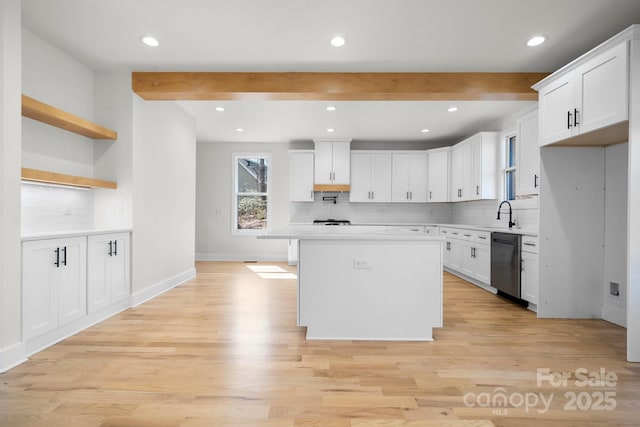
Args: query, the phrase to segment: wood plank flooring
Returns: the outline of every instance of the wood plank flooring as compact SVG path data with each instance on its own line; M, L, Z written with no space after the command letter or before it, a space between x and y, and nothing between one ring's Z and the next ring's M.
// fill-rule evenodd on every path
M295 269L281 263L197 262L198 277L136 308L132 308L33 356L29 361L0 376L0 426L23 427L82 426L129 427L271 426L390 427L443 426L447 427L524 426L637 426L640 422L640 365L625 362L625 329L599 320L538 320L533 313L445 273L444 296L444 328L435 330L434 342L385 342L305 341L305 329L296 327L296 304ZM616 375L606 383L582 385L583 374ZM555 374L556 383L536 380L539 368ZM564 384L560 381L563 373L569 373Z

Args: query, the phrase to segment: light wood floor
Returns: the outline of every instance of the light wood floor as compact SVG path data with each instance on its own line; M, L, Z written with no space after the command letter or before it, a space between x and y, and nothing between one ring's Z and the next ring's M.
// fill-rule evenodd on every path
M640 426L640 364L625 363L625 330L603 321L538 320L533 313L445 273L444 328L435 331L435 342L362 342L306 341L304 330L295 326L296 295L295 280L276 274L264 279L247 267L279 266L281 270L296 271L282 263L197 263L198 278L135 308L131 309L33 356L29 361L0 376L0 426L34 426L173 427L220 426L393 426ZM578 386L580 367L592 374L604 369L618 378L607 387ZM571 372L566 386L535 382L538 368L558 373ZM501 393L512 403L508 407L493 405L489 399ZM548 411L540 400L534 407L534 396L552 400ZM523 398L532 404L528 411L521 404ZM589 408L613 406L613 410Z

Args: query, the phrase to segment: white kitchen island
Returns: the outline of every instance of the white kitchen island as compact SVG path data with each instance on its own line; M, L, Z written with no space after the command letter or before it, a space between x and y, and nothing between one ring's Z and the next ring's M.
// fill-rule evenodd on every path
M274 230L258 238L299 239L298 284L298 325L307 327L307 339L364 340L400 340L429 341L433 339L432 332L433 327L442 327L442 238L399 227L353 226L294 226L281 230Z

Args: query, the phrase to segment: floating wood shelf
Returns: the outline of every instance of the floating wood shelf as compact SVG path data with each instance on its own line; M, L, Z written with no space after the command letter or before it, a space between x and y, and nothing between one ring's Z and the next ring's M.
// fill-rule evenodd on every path
M102 139L113 140L117 139L117 132L106 128L59 109L22 94L22 115L29 118L93 139Z
M117 183L112 181L108 181L82 177L62 174L58 173L38 170L26 168L22 168L22 179L28 181L71 186L87 188L98 188L117 189Z
M349 192L350 190L350 185L340 184L317 184L313 186L313 190L315 191L322 192Z

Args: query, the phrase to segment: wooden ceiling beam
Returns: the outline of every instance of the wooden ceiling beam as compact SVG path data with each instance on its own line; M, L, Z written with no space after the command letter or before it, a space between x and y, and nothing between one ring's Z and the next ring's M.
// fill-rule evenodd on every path
M352 100L356 101L379 100L538 100L538 94L530 86L546 77L548 73L338 73L307 72L132 72L132 87L134 92L146 100Z

